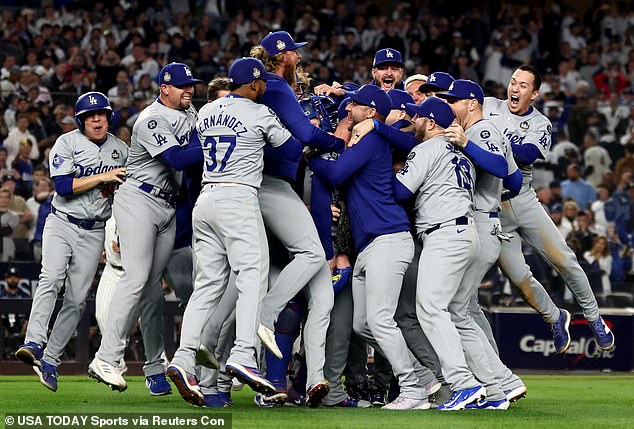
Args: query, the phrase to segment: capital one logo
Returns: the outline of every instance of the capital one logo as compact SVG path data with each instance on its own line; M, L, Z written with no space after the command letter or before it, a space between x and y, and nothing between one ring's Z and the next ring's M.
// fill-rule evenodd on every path
M586 358L598 358L611 359L615 357L616 346L609 350L601 350L598 346L595 339L591 335L588 339L583 335L580 339L571 341L567 354L575 357L570 363L573 365ZM535 337L535 335L526 335L521 338L519 342L520 350L527 353L537 353L545 357L556 354L554 343L552 339L540 339ZM572 321L571 325L588 325L587 320ZM606 320L606 323L611 330L612 328L612 323Z
M98 104L98 100L96 98L91 95L90 97L89 95L89 101L90 105L94 105Z

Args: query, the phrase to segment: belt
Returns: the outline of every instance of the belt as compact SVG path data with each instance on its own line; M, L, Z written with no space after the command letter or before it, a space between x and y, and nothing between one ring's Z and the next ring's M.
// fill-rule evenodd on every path
M54 214L58 213L68 220L71 223L77 226L82 229L88 230L104 228L105 224L105 220L89 219L80 219L73 217L73 216L58 210L53 206L51 206L51 212Z
M488 217L491 218L499 218L499 216L498 212L490 212L489 214L488 212Z
M452 220L443 223L439 223L431 227L424 231L424 234L428 235L437 230L443 226L456 225L467 225L469 222L469 218L466 216L462 216Z
M177 199L177 194L167 192L160 188L153 185L142 182L140 186L139 184L139 189L154 196L162 199L168 202L170 205L175 206Z

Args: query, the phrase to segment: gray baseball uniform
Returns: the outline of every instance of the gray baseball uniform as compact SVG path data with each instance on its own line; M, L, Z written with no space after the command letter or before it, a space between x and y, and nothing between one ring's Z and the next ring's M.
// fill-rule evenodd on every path
M263 299L261 310L261 323L270 329L274 329L274 322L288 301L303 289L308 302L308 312L303 336L306 353L307 375L307 386L311 387L324 379L323 370L325 359L325 350L326 334L334 301L330 270L312 218L307 208L288 182L280 178L264 174L259 201L266 227L284 246L293 256L293 260L281 271L278 278Z
M466 362L459 333L452 320L452 315L460 308L464 308L468 299L461 281L466 270L479 251L479 242L473 219L474 211L472 198L475 181L475 170L470 160L442 137L436 136L418 145L410 152L406 165L397 175L397 179L416 196L416 228L423 245L419 263L417 299L417 314L420 324L437 354L441 364L444 377L454 391L472 388L478 385Z
M496 378L492 368L491 358L495 360L497 365L503 365L493 350L484 332L476 323L469 310L474 299L477 303L478 288L483 277L499 256L501 245L498 235L502 232L499 220L499 202L502 189L502 179L478 168L477 172L478 178L474 193L475 221L481 247L481 251L464 273L460 290L466 294L461 307L451 314L454 323L458 329L467 361L474 375L480 380L487 390L487 398L491 401L503 400L505 396L502 389L503 379ZM501 135L490 121L484 119L475 123L465 131L469 140L490 153L504 157L507 163L507 175L518 169L510 150L504 143Z
M257 331L261 298L266 292L268 281L268 246L258 200L258 192L262 179L264 145L280 146L291 137L290 132L284 128L271 110L246 98L229 95L204 106L200 112L197 127L206 161L203 171L203 188L193 212L195 281L194 289L184 314L180 346L174 356L173 363L180 365L187 372L194 373L195 354L200 342L200 336L209 313L214 312L228 284L230 270L236 272L236 287L239 295L236 304L236 340L228 360L249 367L257 367L256 358Z
M586 319L593 321L599 318L598 306L587 278L576 257L536 198L536 192L531 188L532 172L532 165L520 165L523 177L523 184L519 195L502 203L501 222L504 232L516 234L509 242L503 242L499 262L501 269L511 282L519 291L525 301L541 314L547 322L554 323L561 313L541 284L535 279L524 259L521 248L521 238L531 245L563 278L582 308ZM502 134L508 145L534 144L545 158L550 147L552 127L549 120L534 108L525 115L519 116L510 112L506 101L487 97L484 106L484 113Z
M97 268L103 245L105 221L111 216L112 195L98 186L87 191L63 197L57 193L53 197L53 211L47 218L43 232L43 253L41 274L34 298L26 336L26 342L32 341L42 345L46 342L49 323L59 291L65 286L64 302L53 327L44 354L44 360L57 366L64 349L74 332L85 308L85 300ZM59 136L49 155L51 177L71 175L76 179L102 173L123 166L128 156L128 148L122 141L110 134L102 145L93 144L79 129Z
M113 210L119 232L122 263L125 272L117 287L118 305L113 306L108 317L108 324L97 355L101 360L116 366L124 354L124 341L142 311L149 311L153 313L151 317L159 326L163 326L163 296L161 278L173 247L175 236L175 215L174 200L179 187L180 175L162 160L161 153L174 146L186 144L195 125L196 111L193 106L184 111L168 108L157 100L141 112L133 128L131 144L127 166L127 180L116 192ZM164 372L164 363L161 354L147 357L144 369L146 377ZM163 331L159 329L151 338L144 338L144 342L153 341L150 350L163 350ZM145 303L141 309L140 302Z

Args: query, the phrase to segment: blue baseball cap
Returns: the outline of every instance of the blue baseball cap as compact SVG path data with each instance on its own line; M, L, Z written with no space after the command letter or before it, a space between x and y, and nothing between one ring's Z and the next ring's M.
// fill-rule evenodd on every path
M194 78L191 70L187 64L173 62L164 66L159 73L158 80L159 85L172 85L177 87L182 86L191 85L202 82L202 80Z
M393 63L397 64L401 67L404 67L404 65L401 54L398 50L389 48L385 48L377 51L374 58L372 67L375 68L382 64L387 63Z
M383 90L377 86L372 84L366 84L357 91L350 93L350 96L353 101L359 104L371 107L376 109L378 113L385 117L389 115L392 103L388 94Z
M421 85L418 90L422 93L444 91L448 90L451 83L455 80L450 74L443 72L435 72L430 74L428 78L426 83Z
M413 113L433 120L443 128L447 128L451 125L455 118L455 115L449 104L437 97L427 97L420 105L412 104L407 104L408 113L412 112Z
M406 110L406 105L409 103L414 103L412 96L405 91L398 89L392 89L387 92L392 102L391 109L394 110Z
M482 88L476 83L470 80L458 79L451 84L446 92L440 92L435 95L445 99L473 99L477 100L479 104L483 104L484 100L484 94Z
M271 57L285 51L291 50L295 50L307 44L307 42L296 43L290 34L285 31L275 31L270 33L261 40L261 45Z
M258 59L250 57L243 57L234 61L229 70L228 75L232 83L240 85L247 84L259 79L266 80L267 72L262 62Z
M352 101L350 97L347 97L343 99L338 108L338 120L340 121L344 119L348 114L346 110L347 105Z

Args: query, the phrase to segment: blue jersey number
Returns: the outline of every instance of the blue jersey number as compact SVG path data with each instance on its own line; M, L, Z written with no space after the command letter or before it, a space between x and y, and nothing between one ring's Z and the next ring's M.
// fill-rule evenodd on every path
M225 144L229 144L228 145L220 163L220 166L217 171L220 172L224 171L227 163L236 145L236 136L225 136L215 137L207 136L203 144L203 150L208 151L208 157L206 157L206 165L207 171L212 172L218 167L218 163L217 159L220 152L221 154Z
M473 181L471 175L471 167L467 159L463 158L455 157L452 160L454 167L455 172L458 186L467 190L471 190L473 186Z

